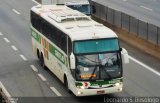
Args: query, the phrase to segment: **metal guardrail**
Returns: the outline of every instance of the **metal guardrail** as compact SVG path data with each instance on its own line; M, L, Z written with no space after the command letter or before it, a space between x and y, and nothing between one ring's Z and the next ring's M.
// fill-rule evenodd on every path
M1 87L0 90L0 99L1 97L0 102L3 103L8 103L10 102L6 102L8 101L7 98L7 97L3 91Z
M97 3L93 1L89 3L94 6L95 12L94 11L93 15L101 19L102 20L106 21L112 25L123 29L129 32L134 35L136 35L136 36L148 41L149 42L155 45L155 46L159 46L160 48L160 27L157 26L146 22L138 19L134 17L119 11L112 9L114 8L107 7L103 5Z
M11 96L6 89L2 83L0 81L0 96L1 100L0 98L0 103L17 103L18 99L16 98L12 98Z
M0 103L17 103L18 102L18 98L14 98L10 97L4 92L2 88L0 88Z

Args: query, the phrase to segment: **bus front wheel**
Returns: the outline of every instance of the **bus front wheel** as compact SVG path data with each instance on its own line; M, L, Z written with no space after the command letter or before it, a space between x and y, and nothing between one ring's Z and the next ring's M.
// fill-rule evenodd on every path
M67 77L65 75L64 78L64 84L67 89L68 92L71 93L71 90L69 89Z
M37 51L37 58L40 59L40 53L38 48Z

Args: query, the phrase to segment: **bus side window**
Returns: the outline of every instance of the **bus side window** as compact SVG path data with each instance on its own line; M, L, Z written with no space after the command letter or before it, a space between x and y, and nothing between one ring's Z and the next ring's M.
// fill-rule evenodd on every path
M42 33L42 18L38 16L36 18L36 29Z
M54 41L56 42L53 42L57 45L56 46L60 47L60 32L56 27L55 35L54 33L55 36Z
M51 27L50 33L50 37L52 38L50 38L53 43L55 43L55 28L53 27Z
M42 34L44 35L49 39L51 39L50 35L51 37L51 31L50 33L51 29L51 26L47 21L43 20L42 23Z
M47 26L46 28L46 23L43 19L42 24L42 34L46 36L47 35L46 31L48 30L46 30Z
M41 28L41 20L39 16L35 13L32 11L31 12L31 22L33 27L36 28L39 32Z
M61 38L61 48L67 55L67 37L62 31Z
M68 58L71 54L72 50L72 42L69 36L68 39Z

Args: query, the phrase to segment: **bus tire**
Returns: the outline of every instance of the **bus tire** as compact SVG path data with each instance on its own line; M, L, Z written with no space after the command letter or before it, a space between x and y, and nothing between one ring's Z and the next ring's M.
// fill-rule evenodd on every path
M39 49L37 49L37 58L40 59L40 56Z
M44 58L42 53L41 53L40 57L39 61L40 59L40 63L43 68L45 68Z
M64 77L64 84L67 89L68 92L71 93L71 91L68 86L68 81L66 75Z

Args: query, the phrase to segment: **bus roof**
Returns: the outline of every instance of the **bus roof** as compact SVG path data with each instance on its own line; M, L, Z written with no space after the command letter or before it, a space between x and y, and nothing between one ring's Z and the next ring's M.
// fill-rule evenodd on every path
M80 12L75 10L73 10L64 5L37 5L39 6L34 6L31 10L36 13L50 23L56 27L61 30L70 37L72 41L79 40L95 39L108 38L117 38L117 36L112 30L97 22L93 20L88 16L87 16Z

